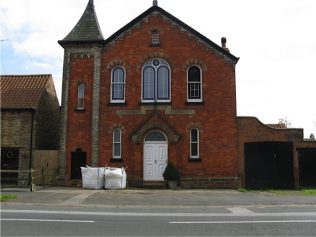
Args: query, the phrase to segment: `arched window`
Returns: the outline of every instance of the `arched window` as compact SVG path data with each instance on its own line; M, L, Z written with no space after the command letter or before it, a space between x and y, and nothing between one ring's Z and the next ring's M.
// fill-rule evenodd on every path
M188 70L187 92L187 100L190 102L201 102L202 100L202 80L201 71L199 67L197 66L191 66Z
M161 132L157 131L153 131L149 133L148 133L145 139L145 141L166 141L166 138Z
M121 130L120 128L116 128L115 130L114 128L113 135L113 159L121 159Z
M199 130L195 128L190 130L190 158L194 159L199 158Z
M77 109L84 109L84 101L85 89L85 85L86 84L82 83L78 85L78 94Z
M170 76L170 67L168 63L164 60L160 59L154 59L146 62L143 67L142 80L142 102L170 102L170 98L171 98L170 94L171 88L170 90L171 85Z
M117 67L115 67L112 71L111 90L111 102L117 103L121 102L125 102L125 72L123 68L119 66Z

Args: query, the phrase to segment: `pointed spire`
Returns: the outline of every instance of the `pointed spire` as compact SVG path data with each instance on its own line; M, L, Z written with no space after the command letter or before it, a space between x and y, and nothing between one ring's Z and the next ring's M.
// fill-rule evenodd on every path
M104 39L97 19L93 0L89 0L89 1L85 10L83 14L78 22L69 34L62 40L59 42L65 42L69 41L74 42L78 41L79 42L94 42L103 41Z
M158 6L158 0L153 0L153 6Z

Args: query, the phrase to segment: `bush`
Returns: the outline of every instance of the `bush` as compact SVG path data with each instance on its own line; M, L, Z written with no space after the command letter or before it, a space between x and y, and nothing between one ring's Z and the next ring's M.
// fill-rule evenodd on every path
M176 181L180 180L180 174L176 167L172 164L174 163L169 162L167 165L163 174L164 179L167 181Z

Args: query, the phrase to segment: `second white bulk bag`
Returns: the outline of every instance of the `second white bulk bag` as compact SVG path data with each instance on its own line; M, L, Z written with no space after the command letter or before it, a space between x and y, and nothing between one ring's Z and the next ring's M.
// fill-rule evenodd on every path
M104 182L105 186L104 184L105 189L125 189L126 187L126 172L124 168L116 168L106 167L104 173L104 177L105 177Z

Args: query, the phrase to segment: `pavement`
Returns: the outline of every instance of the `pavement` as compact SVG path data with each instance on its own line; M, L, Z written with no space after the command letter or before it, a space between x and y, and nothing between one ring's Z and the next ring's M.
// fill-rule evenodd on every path
M296 208L298 207L307 208L311 206L316 207L316 195L304 195L294 191L290 194L282 195L264 191L253 191L241 192L237 190L189 189L175 189L177 190L163 189L156 190L150 189L140 189L130 188L122 190L104 190L106 189L94 190L84 189L76 187L45 187L34 192L9 189L2 189L1 193L15 194L17 198L5 202L6 205L17 204L42 205L56 205L60 207L83 207L85 206L99 208L97 207L114 208L120 207L123 208L144 208L148 207L153 208L197 208L201 211L204 208L217 208L233 206L234 207L238 206L250 208L252 207L269 206L286 206Z

